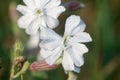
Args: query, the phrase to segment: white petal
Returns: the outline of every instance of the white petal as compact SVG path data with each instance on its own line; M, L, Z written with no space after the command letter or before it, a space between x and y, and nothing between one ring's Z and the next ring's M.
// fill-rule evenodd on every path
M51 40L57 40L61 41L62 37L55 32L51 29L49 28L44 28L46 27L42 28L41 33L41 39L44 40L50 39Z
M63 57L62 64L65 71L73 71L74 69L74 64L72 60L70 55L68 55L70 54L65 51L63 54Z
M43 59L44 61L43 57L42 57L40 52L39 52L36 57L38 62L42 61Z
M27 44L28 48L34 48L38 47L40 39L40 35L39 37L40 34L38 32L37 34L30 36L30 38Z
M80 32L76 34L70 39L73 43L74 41L77 42L91 42L92 40L92 39L88 33L84 32Z
M46 4L47 5L48 4L50 0L35 0L36 7L40 8L44 8Z
M57 40L53 40L47 39L49 40L45 40L41 41L40 46L40 47L45 49L46 50L53 50L60 45L59 39L57 42Z
M41 1L44 1L42 0L34 0L35 4L37 8L41 8ZM45 1L46 1L47 0L45 0Z
M80 49L78 50L74 48L72 49L72 48L68 49L67 51L70 55L75 65L78 67L82 66L84 63L83 55L81 55L81 53L80 53ZM74 50L73 50L74 49ZM83 53L82 54L83 54Z
M84 57L82 56L80 56L79 61L78 67L82 66L84 63ZM77 65L76 64L76 66L77 66Z
M65 33L66 35L70 35L75 28L79 25L80 21L80 17L75 15L71 15L73 16L68 17L66 21L65 28Z
M35 5L34 0L23 0L23 1L29 8L34 9L35 7Z
M59 46L61 42L61 38L62 40L61 36L60 36L52 30L48 28L43 28L41 31L41 36L42 42L40 43L40 47L41 47L47 50L52 50Z
M40 53L41 57L44 59L48 58L51 54L52 56L51 51L43 49L44 48L41 48Z
M29 26L30 27L26 28L26 33L31 35L35 35L38 31L38 30L40 27L40 20L41 22L40 17L39 19L35 19Z
M27 15L20 17L20 19L18 20L18 24L20 28L27 28L32 22L35 18L35 16L33 15Z
M45 20L47 25L48 25L48 27L52 28L52 29L58 26L59 22L58 19L56 19L50 16L46 16Z
M75 64L77 67L81 67L84 63L84 59L83 56L80 56L76 55L77 53L73 56L72 55L73 59L73 60Z
M56 19L57 17L58 19L58 17L61 13L65 11L65 8L62 6L58 6L60 7L51 8L53 9L48 9L46 10L47 14L47 15L51 16Z
M47 25L45 21L45 18L47 17L44 16L39 17L41 18L41 24L40 22L41 26L46 27L47 27ZM42 30L42 27L41 28Z
M59 45L59 47L52 51L51 50L51 55L45 59L48 64L50 65L54 64L56 60L58 60L61 55L62 51L62 49Z
M29 13L29 14L33 12L27 7L22 5L18 5L16 9L23 14L24 14L24 15Z
M53 8L59 6L61 4L61 0L50 0L50 2L44 7L48 9L49 8Z
M85 52L86 54L88 52L88 48L83 44L78 43L74 42L73 42L69 44L73 45L72 46L73 52L79 54L81 57Z
M51 65L55 63L55 62L60 56L62 52L62 48L60 46L55 49L56 50L50 51L47 50L41 49L40 54L41 52L41 57L46 60L47 63Z
M81 20L79 25L72 31L71 35L74 35L80 32L83 32L84 31L86 26L84 22Z

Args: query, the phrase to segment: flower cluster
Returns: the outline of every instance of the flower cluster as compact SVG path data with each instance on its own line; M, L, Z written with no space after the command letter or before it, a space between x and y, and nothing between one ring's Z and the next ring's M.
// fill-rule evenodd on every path
M61 36L58 34L53 30L52 29L57 27L59 23L58 19L59 15L65 11L65 9L61 4L61 0L23 0L26 5L27 6L22 5L18 5L16 9L24 15L18 20L18 24L20 28L24 28L26 31L26 33L33 36L35 34L40 34L40 39L43 40L39 43L40 45L41 50L40 51L40 57L42 57L47 63L47 64L51 65L55 64L57 60L61 58L62 60L61 62L65 72L72 71L78 72L80 71L79 67L80 67L84 64L84 60L83 55L84 53L88 52L88 48L84 45L85 42L89 42L92 41L92 40L89 34L85 32L84 31L86 26L79 16L75 15L71 15L71 16L67 18L65 25L65 31L63 36Z

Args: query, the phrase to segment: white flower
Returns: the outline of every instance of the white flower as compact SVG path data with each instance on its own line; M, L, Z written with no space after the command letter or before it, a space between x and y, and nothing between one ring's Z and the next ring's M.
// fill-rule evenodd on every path
M43 34L41 37L43 41L40 43L41 51L40 53L42 57L46 60L47 63L51 65L55 63L58 58L62 57L62 64L64 68L64 69L66 72L69 71L74 71L79 72L80 69L78 67L82 66L84 62L83 55L84 53L88 52L88 51L87 47L82 43L93 41L92 40L89 34L85 32L82 32L85 30L85 26L86 26L80 18L79 16L74 15L70 16L66 21L65 28L65 30L63 38L54 32L53 30L49 29L45 29L40 33Z
M53 28L57 27L57 26L59 23L58 19L57 19L60 14L65 11L65 8L64 7L59 4L61 4L61 0L23 0L23 1L26 5L27 6L22 5L18 5L17 8L17 10L23 14L23 16L18 20L18 24L20 28L22 28L26 29L26 32L31 35L34 34L36 34L39 28L41 29L43 25L45 27Z

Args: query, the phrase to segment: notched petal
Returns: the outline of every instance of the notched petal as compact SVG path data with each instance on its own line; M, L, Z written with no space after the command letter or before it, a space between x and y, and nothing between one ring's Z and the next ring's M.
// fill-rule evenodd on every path
M32 22L33 20L34 22L35 16L31 15L27 15L20 17L20 19L18 20L18 24L20 28L28 28L28 27Z
M78 32L80 33L76 33L71 39L72 42L82 42L80 43L84 42L83 43L87 42L91 42L92 40L91 35L90 37L89 33L83 32Z
M65 26L65 34L70 35L75 28L79 25L80 21L80 17L75 15L71 15L71 16L67 18Z
M64 52L63 57L62 64L65 71L73 71L74 69L74 64L72 60L70 55L68 54L70 53Z

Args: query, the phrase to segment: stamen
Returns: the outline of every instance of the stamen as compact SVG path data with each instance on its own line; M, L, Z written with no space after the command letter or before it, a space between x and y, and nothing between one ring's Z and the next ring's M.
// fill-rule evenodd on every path
M36 12L37 14L41 14L42 12L39 8Z
M63 48L66 49L70 47L70 44L69 46L68 41L70 37L69 35L65 35L63 39L63 46L64 44Z

